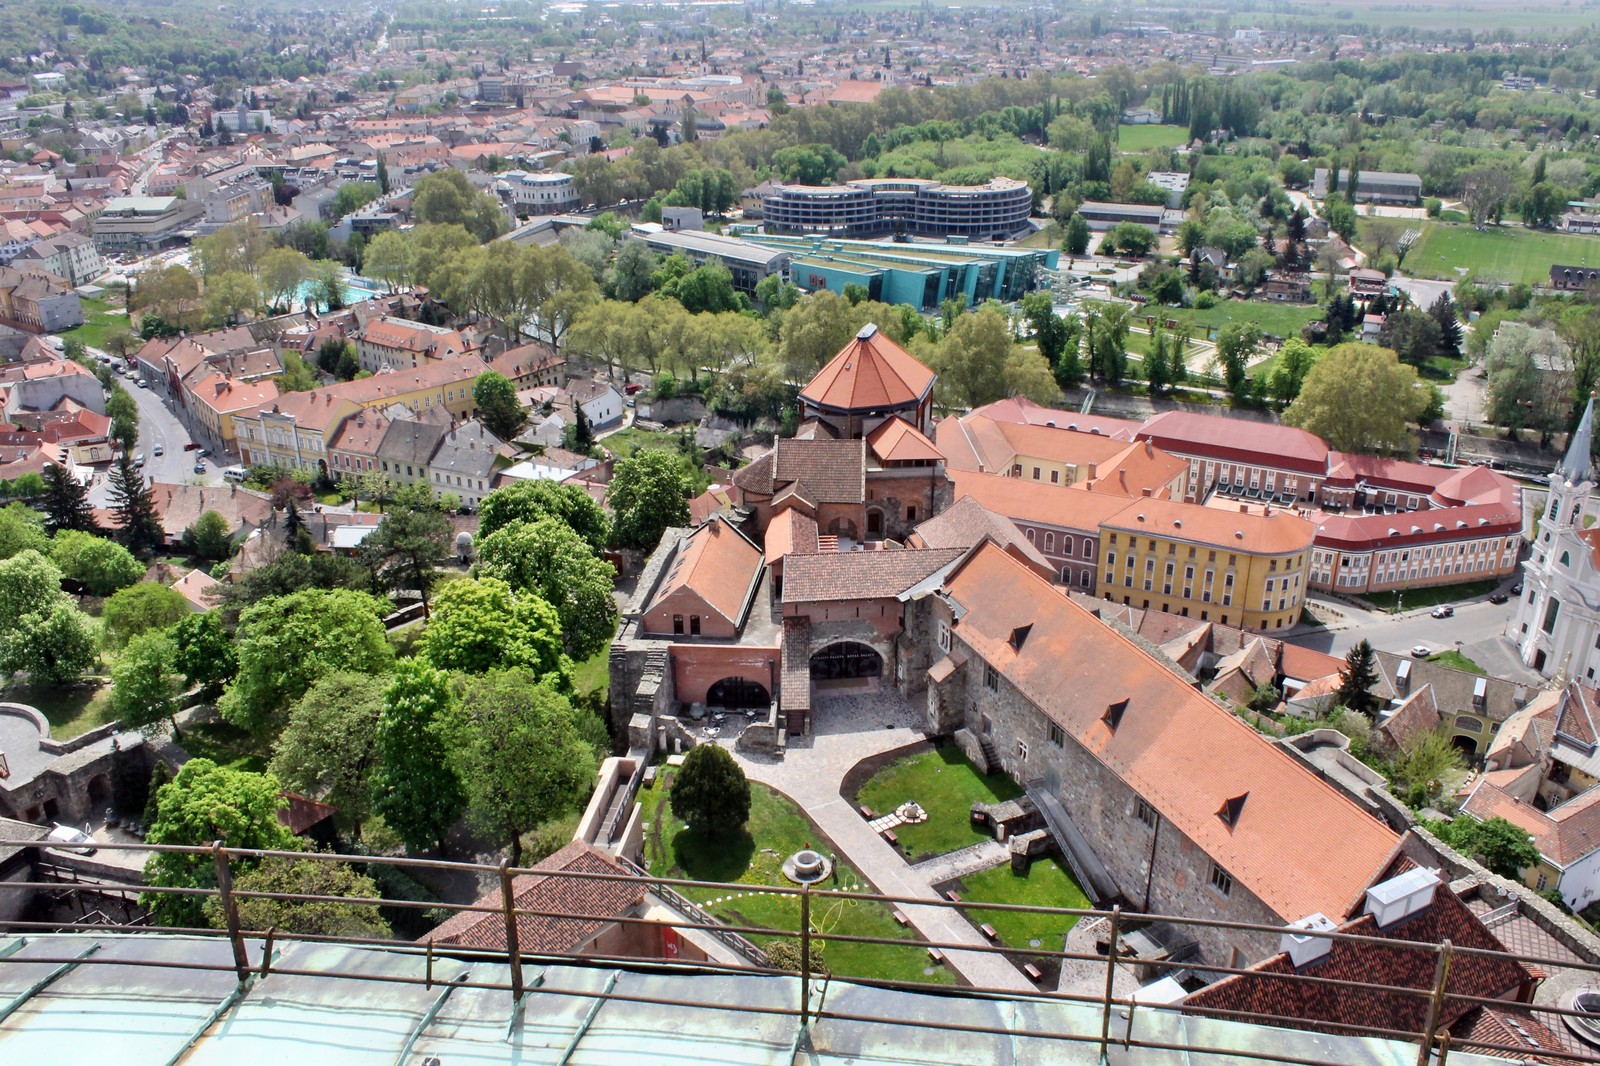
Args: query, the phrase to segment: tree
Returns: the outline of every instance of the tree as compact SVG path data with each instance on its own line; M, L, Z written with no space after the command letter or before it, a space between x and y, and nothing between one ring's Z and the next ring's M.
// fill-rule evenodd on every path
M140 473L132 466L125 451L111 471L110 484L111 503L118 520L117 538L133 552L153 551L165 545L165 532L158 517L152 493Z
M137 443L139 426L139 417L137 407L130 394L119 384L114 384L109 391L106 403L106 414L112 420L109 429L111 438L119 445L124 454L131 452Z
M703 264L682 277L656 286L661 294L676 298L690 314L732 312L743 310L747 302L734 288L731 270L719 259L710 256Z
M391 510L362 544L361 556L373 572L375 581L397 591L414 591L420 596L426 618L431 590L436 581L438 569L452 558L453 530L449 517L434 506L406 506Z
M385 939L394 935L375 904L354 903L350 899L378 899L381 891L371 877L357 873L352 865L342 860L270 856L252 869L242 870L234 880L234 889L240 893L270 893L276 895L344 897L349 899L299 900L242 896L237 899L238 919L244 929L256 931L272 928L288 934L332 937ZM226 919L219 898L206 898L203 905L204 918L213 928L226 928Z
M391 189L390 180L384 156L380 151L376 158L375 178L382 195L388 195Z
M958 405L977 407L1008 396L1023 395L1040 403L1050 403L1059 397L1059 390L1042 355L1015 346L1006 316L991 304L975 312L961 315L941 340L926 350L931 367L939 374L939 387L949 402Z
M209 323L221 326L230 326L239 322L245 314L257 310L261 303L260 284L255 277L242 271L229 271L207 278L205 289L205 316Z
M42 609L21 615L0 634L0 670L5 673L26 672L34 685L61 685L75 680L95 661L96 635L92 621L63 595Z
M440 670L473 674L514 667L528 667L540 681L564 692L570 690L570 661L564 658L560 619L554 607L532 592L516 592L501 579L487 577L451 582L442 589L422 642L422 655Z
M1515 177L1511 170L1500 166L1486 164L1471 168L1462 175L1462 200L1475 227L1481 230L1492 220L1498 219L1503 211L1507 200L1515 187Z
M380 605L374 597L350 590L313 588L261 602L241 612L236 632L237 676L219 705L223 718L262 739L279 734L289 708L321 677L340 669L360 673L387 672L394 658L379 617Z
M178 590L153 582L142 582L118 591L107 600L102 611L105 642L112 649L121 648L143 632L165 629L192 615L191 605Z
M1441 331L1436 321L1430 314L1410 308L1388 312L1376 340L1380 346L1394 350L1402 362L1419 367L1439 351L1441 343Z
M1081 306L1083 346L1088 357L1088 369L1091 376L1112 385L1118 384L1126 372L1126 339L1131 326L1131 305L1095 300L1084 300Z
M659 257L641 240L634 237L627 237L619 245L611 265L605 275L603 285L606 295L615 300L630 302L636 302L651 292L651 278L659 265Z
M1269 385L1273 397L1284 405L1291 403L1298 397L1307 375L1314 364L1316 356L1310 345L1300 338L1289 338L1283 345Z
M44 524L39 514L25 504L15 502L0 510L0 559L7 559L23 551L31 549L45 554L51 550L51 542L45 531Z
M1470 816L1462 815L1447 823L1428 821L1424 826L1453 848L1480 862L1494 873L1512 880L1519 880L1523 871L1540 863L1540 852L1523 829L1500 817L1480 821Z
M178 648L166 631L157 630L144 633L134 638L119 657L112 669L111 707L122 727L148 730L163 722L171 722L174 736L182 737L175 719L182 680L177 668Z
M725 838L741 832L750 815L751 791L744 772L726 749L716 743L698 745L689 752L673 781L669 800L672 813L695 830L713 838Z
M168 630L178 649L177 667L184 675L187 686L200 687L204 700L214 700L221 687L236 671L237 663L233 645L216 612L193 613L174 624Z
M464 809L465 800L458 776L447 761L446 742L434 724L453 709L454 699L447 676L423 660L414 659L397 662L393 681L386 690L378 727L379 770L374 776L374 809L414 852L436 845L442 853L445 835Z
M378 727L390 678L340 671L321 676L290 709L285 728L274 746L270 769L286 787L337 808L340 820L357 838L372 806L369 777L378 763Z
M615 463L613 478L607 488L607 501L614 516L614 537L621 546L649 551L654 549L666 528L687 525L689 519L688 506L692 486L676 454L660 449L643 449Z
M1347 653L1345 669L1341 673L1341 683L1334 700L1338 704L1370 717L1381 707L1381 701L1372 691L1378 680L1374 650L1364 638Z
M478 411L478 416L488 430L503 441L513 440L526 422L526 413L518 399L516 390L510 381L496 371L486 371L475 379L473 390L473 399Z
M309 302L313 301L325 311L336 311L344 308L346 297L342 269L339 263L330 259L320 259L312 262L312 278L313 286Z
M1415 369L1401 364L1393 351L1368 344L1348 343L1336 346L1321 357L1307 375L1299 396L1283 415L1284 422L1322 437L1336 450L1366 454L1408 452L1414 443L1408 426L1424 412L1431 398L1418 380Z
M409 285L415 277L418 266L418 253L413 243L406 234L393 230L387 230L376 235L367 242L362 257L362 271L366 276L382 280L392 292Z
M1547 329L1533 329L1524 323L1507 321L1499 325L1487 346L1483 365L1487 378L1487 416L1490 421L1507 428L1516 436L1524 429L1536 430L1546 442L1550 435L1566 427L1569 409L1573 398L1562 375L1545 367L1558 366L1565 361L1567 347L1557 334Z
M412 190L412 213L417 220L424 223L461 225L481 243L487 243L510 228L505 214L493 196L476 190L462 171L447 168L424 177L415 183Z
M1452 794L1465 778L1465 767L1461 750L1451 743L1448 729L1440 728L1413 739L1410 746L1403 749L1393 763L1393 772L1408 806L1421 807L1438 802L1443 796Z
M604 510L581 486L545 480L525 480L497 489L481 501L478 536L480 540L513 521L535 522L541 518L555 517L570 527L598 553L604 550L610 541L611 523Z
M893 341L903 344L906 340L899 319L887 305L872 300L853 305L837 293L823 289L807 294L783 315L779 330L778 347L785 374L791 381L802 382L809 380L825 363L835 355L869 322L876 324Z
M579 730L578 713L564 695L537 681L531 671L516 669L472 677L465 683L460 704L441 718L437 730L446 740L446 758L465 791L467 820L480 831L511 848L512 865L521 864L521 836L543 822L577 809L592 790L596 769L595 751Z
M1075 212L1068 220L1065 227L1063 243L1063 249L1073 256L1083 255L1087 252L1091 238L1091 232L1085 219L1079 214Z
M1131 222L1119 222L1109 230L1102 239L1100 249L1102 254L1112 254L1119 253L1136 258L1146 256L1156 245L1157 237L1147 226Z
M303 253L291 248L281 247L268 252L261 260L258 278L263 296L275 307L287 310L303 285L312 278L314 270L310 259Z
M1223 372L1225 386L1237 404L1248 396L1248 366L1257 353L1260 341L1260 329L1253 323L1234 323L1225 327L1219 332L1216 342L1216 360Z
M278 820L280 783L271 775L225 768L206 758L195 758L186 763L173 780L162 786L152 799L155 809L147 827L146 840L152 844L206 846L220 839L230 848L285 850L299 850L299 841ZM213 889L217 886L215 863L209 854L163 852L152 855L145 864L146 883L154 890L169 888ZM202 897L150 891L141 895L141 904L150 911L157 925L197 928L203 920ZM256 864L251 860L235 860L231 863L236 870L248 870Z
M202 559L218 561L228 558L232 553L232 543L228 521L219 513L213 510L207 510L201 514L191 526L187 527L183 535L182 544L185 550Z
M516 592L531 592L556 608L567 653L577 660L587 659L605 647L616 632L617 608L612 594L616 571L573 530L556 519L546 518L531 523L516 521L501 528L479 543L476 576L499 578Z
M91 595L106 597L123 588L136 584L144 576L145 567L122 545L92 534L74 530L64 530L56 536L50 548L51 556L67 578L82 584Z
M0 562L0 633L24 615L49 609L56 603L66 598L60 587L62 576L61 570L41 552L34 549L26 549Z
M822 144L805 144L783 148L772 154L771 163L774 172L783 182L806 185L824 185L831 184L838 172L847 162L845 157L828 145Z
M1441 291L1428 309L1428 313L1438 326L1439 333L1437 345L1438 353L1450 359L1461 358L1462 350L1463 333L1456 305L1449 291Z
M46 486L46 493L43 502L45 529L52 534L67 529L93 533L100 531L93 517L86 487L75 478L65 466L55 463L46 464L43 475Z

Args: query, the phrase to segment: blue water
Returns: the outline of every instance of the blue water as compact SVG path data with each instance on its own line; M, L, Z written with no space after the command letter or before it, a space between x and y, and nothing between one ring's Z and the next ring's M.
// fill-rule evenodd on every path
M344 302L345 306L376 296L383 295L387 290L382 282L376 281L346 271L341 274L344 290ZM307 281L297 291L291 306L292 311L304 310L316 287L315 282ZM320 301L312 301L319 312L327 310Z

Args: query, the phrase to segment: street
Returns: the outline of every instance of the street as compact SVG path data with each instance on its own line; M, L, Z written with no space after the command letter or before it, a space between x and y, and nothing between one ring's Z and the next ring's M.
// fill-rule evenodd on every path
M1285 639L1301 646L1342 657L1363 638L1378 649L1406 655L1413 646L1424 645L1436 652L1457 650L1483 667L1490 675L1538 685L1544 679L1521 663L1510 644L1501 637L1515 612L1516 601L1495 605L1483 598L1455 603L1454 617L1436 620L1426 607L1395 615L1363 611L1340 601L1317 600L1319 612L1338 612L1341 617L1324 629L1300 629ZM1507 592L1514 579L1507 579L1500 588Z
M156 392L148 388L138 388L133 380L124 376L120 380L134 400L140 415L139 437L134 452L145 456L144 474L159 482L181 484L186 483L221 484L220 470L214 455L202 461L195 452L183 450L192 438L179 419ZM109 473L97 474L90 489L90 501L97 506L110 506ZM196 474L192 468L198 461L207 467L204 475ZM157 456L154 451L159 444L163 454Z

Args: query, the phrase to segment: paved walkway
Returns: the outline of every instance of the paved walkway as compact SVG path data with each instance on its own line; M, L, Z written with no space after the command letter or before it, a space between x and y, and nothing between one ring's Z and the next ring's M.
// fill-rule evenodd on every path
M875 832L839 792L845 774L861 760L923 740L917 714L893 691L820 698L812 737L780 759L757 758L734 752L749 777L782 792L801 806L845 856L882 894L938 901L930 882ZM1036 990L1023 974L999 954L948 950L944 956L952 969L974 985L1023 992ZM981 934L954 909L903 904L898 907L921 937L933 942L970 944L974 949L989 946Z

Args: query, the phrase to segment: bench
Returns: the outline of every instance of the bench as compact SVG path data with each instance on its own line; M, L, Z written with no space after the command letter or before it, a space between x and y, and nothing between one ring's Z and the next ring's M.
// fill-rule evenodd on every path
M954 890L948 890L945 894L946 898L951 902L960 903L962 900L960 893Z
M1043 981L1043 974L1036 965L1029 963L1023 967L1024 973L1032 980L1036 983Z
M985 923L980 926L980 930L987 939L994 941L998 941L998 934L991 924Z
M892 916L897 923L902 926L909 926L909 918L899 909L892 910Z
M898 839L896 834L891 829L885 829L882 834L883 838L889 843L894 846L898 846Z
M931 947L926 950L928 950L928 954L932 961L936 963L942 963L944 960L944 954L939 948Z
M863 804L858 807L859 812L866 820L870 821L874 820L879 816L868 806Z

